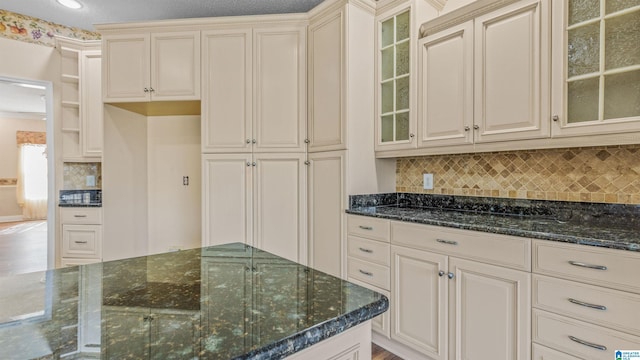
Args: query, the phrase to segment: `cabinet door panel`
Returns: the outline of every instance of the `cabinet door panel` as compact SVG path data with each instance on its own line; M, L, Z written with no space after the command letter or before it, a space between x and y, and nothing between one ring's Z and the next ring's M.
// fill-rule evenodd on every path
M204 82L202 104L202 146L203 152L251 152L251 146L250 141L252 137L251 123L252 119L252 30L204 31L202 44L203 50L203 76Z
M254 172L254 209L255 213L254 242L256 247L293 261L306 263L306 231L304 225L306 216L305 203L306 185L305 187L306 173L303 154L255 154L254 158L256 165Z
M344 74L343 53L343 10L309 27L309 45L310 49L309 70L309 131L309 151L341 150L345 148L346 124L344 120L343 97L343 78Z
M420 41L419 53L420 61L419 85L418 146L422 147L450 145L472 143L473 109L473 22L470 21L425 38Z
M200 31L186 32L156 33L151 35L151 83L153 100L200 100Z
M150 101L150 92L145 92L144 89L149 87L149 71L150 61L149 46L150 38L148 34L139 34L136 35L104 36L103 41L102 53L107 55L103 62L103 83L102 85L104 102L119 102L142 101Z
M154 312L152 315L152 323L150 337L150 359L184 359L185 357L194 359L198 357L200 347L197 340L200 340L200 317L192 314L188 314L170 313L172 314Z
M102 334L102 339L104 359L115 360L128 358L143 359L149 359L149 332L150 322L147 320L149 315L148 309L130 310L115 308L103 309L102 314L103 319Z
M547 57L548 41L548 1L529 0L519 2L475 19L475 109L474 120L479 129L475 131L476 142L483 142L548 137L549 131L547 90L548 86L548 61Z
M344 185L345 169L345 152L330 152L328 153L317 153L309 154L309 219L308 224L309 266L338 277L342 276L342 245L343 223L346 194Z
M528 273L451 257L449 269L455 276L449 290L449 313L451 328L450 335L450 351L454 352L459 360L472 358L504 360L530 360L530 345L531 337L530 328L531 320L530 291L531 275Z
M101 93L101 72L102 66L101 51L83 51L81 55L82 93L81 109L82 113L82 124L81 128L82 138L82 146L83 156L88 157L101 157L103 144L103 105Z
M203 246L208 246L234 242L250 243L251 239L251 180L251 155L231 154L227 155L203 155L203 163L202 167L203 179Z
M62 244L62 256L65 257L101 259L102 250L102 244L101 240L102 234L102 225L63 225L62 228L63 239Z
M254 136L257 142L254 150L259 152L278 151L288 151L295 152L304 151L304 141L306 134L306 67L305 44L306 40L304 28L299 27L259 29L254 31L254 87L255 100Z
M435 359L442 360L447 359L447 282L446 278L438 275L439 271L446 271L448 261L446 256L438 254L424 252L401 247L392 246L392 271L391 334L392 339L402 343Z

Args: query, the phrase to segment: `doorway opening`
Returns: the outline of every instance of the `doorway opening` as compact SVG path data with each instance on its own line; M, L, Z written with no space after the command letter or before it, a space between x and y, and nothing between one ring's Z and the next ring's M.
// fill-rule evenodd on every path
M55 168L53 138L53 95L52 82L4 77L0 77L0 154L4 154L0 158L0 276L4 276L46 270L54 267L55 209Z

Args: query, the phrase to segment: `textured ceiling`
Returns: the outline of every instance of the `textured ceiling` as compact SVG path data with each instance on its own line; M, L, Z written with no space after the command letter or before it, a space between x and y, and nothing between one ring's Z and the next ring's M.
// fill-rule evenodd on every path
M94 24L188 18L229 16L307 12L324 0L77 0L84 5L80 10L72 10L59 5L56 0L0 0L0 9L38 18L59 24L91 31L95 31Z

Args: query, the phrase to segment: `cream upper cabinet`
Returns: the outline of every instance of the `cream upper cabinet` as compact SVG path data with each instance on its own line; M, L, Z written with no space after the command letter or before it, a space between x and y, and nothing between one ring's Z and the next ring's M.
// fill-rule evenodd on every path
M254 43L253 79L254 91L254 117L253 130L255 142L254 151L259 152L300 152L305 151L306 125L306 27L302 26L275 27L255 28L253 33Z
M474 110L474 140L476 143L549 137L549 23L550 19L549 0L528 0L518 2L476 18L474 22L475 29Z
M529 0L517 2L483 14L456 25L437 30L427 28L427 36L419 41L419 64L418 147L429 148L477 144L513 140L545 138L550 136L549 106L549 30L550 13L548 0ZM473 151L473 147L467 146L466 150Z
M473 22L469 21L426 37L420 40L418 48L419 54L418 135L418 147L444 146L473 143Z
M94 50L81 52L81 72L82 76L80 80L83 101L81 102L80 107L82 113L81 120L82 152L84 157L101 157L103 145L103 106L101 92L101 50Z
M342 7L340 10L327 16L312 20L308 30L308 39L309 57L308 61L309 115L308 119L309 151L313 152L317 151L340 150L346 149L346 138L345 99L344 83L345 69L345 36L344 21L345 11Z
M640 33L638 29L640 18L640 7L637 1L593 1L585 2L570 0L553 0L553 36L552 131L554 137L582 135L636 132L640 130L640 57L636 45L640 40Z
M202 37L203 90L202 111L203 115L202 134L202 150L207 153L232 152L301 152L305 151L306 124L306 35L304 26L279 26L249 27L204 31Z
M200 31L185 31L180 32L124 34L108 34L103 37L103 51L104 55L103 70L103 102L136 102L159 101L194 100L200 100Z
M202 70L203 74L202 105L202 152L251 152L252 146L252 125L253 121L252 90L252 53L253 47L251 28L245 29L203 31L202 36Z

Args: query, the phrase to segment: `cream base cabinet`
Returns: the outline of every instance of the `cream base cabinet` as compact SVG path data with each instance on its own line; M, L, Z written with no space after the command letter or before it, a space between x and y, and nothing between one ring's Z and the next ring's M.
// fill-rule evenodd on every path
M59 211L61 227L62 240L59 244L60 254L59 264L64 267L69 266L88 264L102 261L102 208L97 208L62 207Z
M342 253L343 245L344 213L346 193L344 181L345 177L345 151L336 151L334 152L310 153L308 157L309 161L308 172L308 248L309 252L308 261L308 266L341 278L344 266Z
M306 263L306 168L303 154L216 154L203 155L203 235L203 246L208 246L234 242L242 242L296 262Z
M107 103L128 102L195 100L200 100L200 31L144 33L127 33L123 30L112 32L111 26L104 26L100 28L103 33L103 52L104 56L103 71L103 101Z
M304 152L306 133L306 38L305 27L296 25L286 26L257 26L251 27L204 31L202 35L203 92L202 111L203 115L202 136L202 151L206 153L233 152Z

